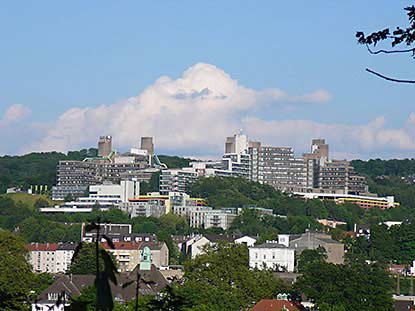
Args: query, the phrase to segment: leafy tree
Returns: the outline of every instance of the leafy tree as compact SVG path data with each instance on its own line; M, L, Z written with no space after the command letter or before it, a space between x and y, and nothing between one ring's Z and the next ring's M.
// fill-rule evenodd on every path
M268 271L250 270L248 262L248 251L247 246L223 243L221 243L216 246L208 248L206 254L198 256L194 261L188 261L185 265L185 283L177 288L179 297L186 297L182 310L241 310L249 307L257 301L265 297L271 298L277 295L278 293L287 291L287 286L274 276L272 272Z
M296 283L296 288L314 301L317 305L325 310L329 306L338 310L363 311L377 310L382 311L392 311L391 280L388 274L383 267L377 264L353 263L346 265L338 265L317 261L306 266L302 275Z
M0 310L8 311L21 310L28 310L30 294L30 285L34 283L34 276L31 267L27 261L27 249L24 241L15 235L6 231L0 230Z
M144 182L140 183L140 194L143 195L147 194L149 192L158 192L159 190L159 186L160 172L156 172L151 175L151 178L149 182Z
M324 248L320 247L316 249L307 249L303 250L299 257L297 266L299 272L303 272L307 270L307 266L311 264L318 263L323 263L327 258L326 252Z
M397 27L393 32L388 28L378 31L376 31L368 35L361 31L356 32L356 38L358 39L358 43L366 45L369 52L374 55L381 54L388 54L405 53L409 54L413 57L415 57L415 49L413 45L415 41L415 5L405 7L409 22L409 25L405 28ZM379 73L367 68L365 70L379 77L393 82L406 83L415 83L415 80L408 80L392 78ZM388 41L391 45L392 49L384 49L372 50L371 46L374 47L382 41ZM405 45L405 48L398 49L397 46Z
M158 155L159 160L163 163L167 165L167 167L171 169L175 168L179 168L188 167L192 159L179 157L178 156Z
M49 202L46 199L40 198L36 200L34 206L37 209L49 206Z
M96 274L97 269L96 268L96 264L95 247L94 243L81 242L78 247L77 251L72 260L72 262L68 273L73 274L77 274L92 275ZM105 270L105 259L101 252L100 259L100 271ZM114 265L115 265L115 259L111 256L110 256Z

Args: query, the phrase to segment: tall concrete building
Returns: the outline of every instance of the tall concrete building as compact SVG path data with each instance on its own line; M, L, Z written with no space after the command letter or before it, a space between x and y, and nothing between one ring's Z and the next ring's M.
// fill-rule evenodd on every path
M101 157L106 157L110 155L112 150L112 137L110 136L100 136L98 144L98 156Z
M154 154L154 148L153 137L141 137L141 149L147 151L149 155L153 156Z
M56 185L52 189L52 198L56 200L62 200L69 194L75 197L79 197L84 194L88 186L102 183L108 181L119 184L121 180L135 180L148 182L151 178L152 174L159 170L152 167L152 157L148 152L154 153L154 147L151 136L142 138L142 147L148 148L145 151L137 148L132 148L130 152L119 154L112 151L112 136L100 136L98 144L98 157L87 158L82 161L60 161L57 167L57 172Z
M358 175L350 164L350 162L345 160L334 160L320 167L318 178L320 191L328 193L335 193L354 194L367 193L368 189L366 183L365 177Z
M270 185L277 189L285 191L293 191L304 188L307 186L306 164L303 158L298 158L294 156L293 148L289 147L279 147L263 146L258 142L250 142L249 151L251 163L250 172L251 170L251 180L261 183Z
M225 147L225 154L239 154L246 153L248 148L248 141L247 136L240 131L240 133L236 134L232 137L228 137L226 138Z
M319 188L319 174L320 168L326 164L329 160L329 145L325 143L325 139L313 139L311 146L311 153L304 153L303 156L306 165L307 177L307 187L312 188Z
M159 183L159 191L161 195L166 195L170 192L183 192L185 193L189 191L191 186L196 180L198 177L197 173L191 168L184 168L182 169L167 169L161 170L160 178Z

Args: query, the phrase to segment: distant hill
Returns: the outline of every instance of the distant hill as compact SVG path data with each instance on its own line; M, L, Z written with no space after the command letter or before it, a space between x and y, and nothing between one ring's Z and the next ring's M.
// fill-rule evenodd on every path
M195 160L193 160L188 158L185 158L176 156L162 155L158 155L159 160L163 163L166 164L169 169L172 168L172 169L179 168L188 167L190 162Z
M54 152L31 153L23 156L6 156L0 157L0 193L5 193L6 189L10 187L21 187L25 189L29 188L32 185L48 185L49 189L55 182L57 164L61 160L81 160L88 156L95 156L97 153L97 149L93 148L89 149L83 149L79 151L71 151L66 155L62 153Z
M396 159L386 160L376 159L372 159L367 161L359 160L355 160L351 161L352 165L358 173L371 177L384 176L407 176L415 174L415 159Z

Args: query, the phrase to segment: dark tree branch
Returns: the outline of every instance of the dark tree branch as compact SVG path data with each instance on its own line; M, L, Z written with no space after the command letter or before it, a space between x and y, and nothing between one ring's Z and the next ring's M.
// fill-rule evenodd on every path
M414 53L415 52L415 48L406 49L402 50L383 50L383 49L375 51L371 50L368 44L366 44L366 46L370 54L374 54L374 55L382 53L388 54L399 53L406 53L410 52Z
M404 83L415 84L415 80L406 80L391 78L374 71L368 68L366 68L366 71L379 77L389 81L400 83Z

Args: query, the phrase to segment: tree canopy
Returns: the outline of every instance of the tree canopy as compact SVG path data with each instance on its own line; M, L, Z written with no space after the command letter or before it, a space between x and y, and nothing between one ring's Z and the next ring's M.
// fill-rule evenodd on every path
M339 310L358 311L370 311L374 310L385 311L393 311L391 291L392 283L390 278L384 267L377 264L355 263L344 265L337 265L320 261L316 261L306 266L302 276L295 285L297 289L311 299L324 310L335 307Z
M415 56L415 49L413 45L415 41L415 6L413 5L403 8L406 12L409 21L409 25L405 27L401 27L397 26L392 32L389 27L369 34L365 34L363 31L359 31L355 34L359 44L365 44L369 53L374 55L383 54L400 54L405 53L411 55L413 59ZM389 81L403 83L415 83L415 80L402 79L392 78L367 68L365 70L379 77ZM391 48L381 49L373 49L383 41L388 42L391 46ZM404 46L404 49L399 47Z
M21 310L27 310L30 297L30 291L35 279L32 272L32 268L26 259L27 253L25 242L20 238L13 234L3 230L0 230L0 310L8 311Z

